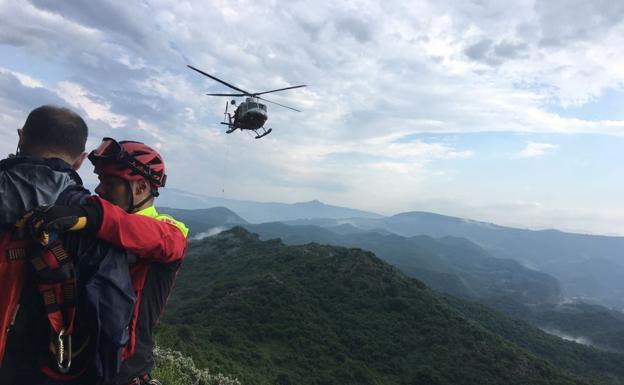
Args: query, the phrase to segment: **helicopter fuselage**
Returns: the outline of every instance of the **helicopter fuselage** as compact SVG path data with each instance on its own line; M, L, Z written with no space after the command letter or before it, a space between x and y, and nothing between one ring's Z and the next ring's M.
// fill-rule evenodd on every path
M236 128L256 130L263 127L268 117L267 112L266 105L254 101L248 100L240 104L235 111L233 124Z

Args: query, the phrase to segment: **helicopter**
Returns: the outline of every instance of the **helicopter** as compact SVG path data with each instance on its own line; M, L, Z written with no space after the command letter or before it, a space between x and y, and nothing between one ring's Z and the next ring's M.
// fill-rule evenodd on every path
M240 93L211 93L205 94L211 96L223 96L246 97L244 102L240 103L236 108L233 114L228 112L228 105L236 106L236 101L233 99L225 104L224 121L220 123L229 127L226 131L228 135L237 129L244 130L251 130L256 134L255 139L259 139L267 135L272 132L271 128L265 129L264 124L268 117L266 104L261 103L260 100L299 112L301 111L291 107L265 99L259 95L303 87L307 85L300 85L282 88L268 91L252 93L239 88L188 64L187 66L191 69L233 89Z

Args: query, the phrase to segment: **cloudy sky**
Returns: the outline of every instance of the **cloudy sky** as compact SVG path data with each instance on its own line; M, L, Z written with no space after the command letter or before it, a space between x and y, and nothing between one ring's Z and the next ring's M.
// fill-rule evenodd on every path
M158 147L166 158L170 187L211 196L262 201L297 202L318 199L324 202L388 214L421 210L529 228L552 228L602 234L624 234L624 150L624 2L605 0L491 1L351 1L314 3L307 1L111 1L61 2L50 0L16 1L0 0L0 152L5 155L15 150L16 132L32 108L49 103L70 107L85 117L90 127L89 147L95 146L103 136L141 140ZM260 141L240 131L227 136L219 123L226 100L202 95L207 92L227 92L227 88L185 68L188 63L253 92L300 84L310 87L272 95L273 100L302 109L301 114L269 104L269 126L275 131ZM88 166L80 170L88 184L96 183Z

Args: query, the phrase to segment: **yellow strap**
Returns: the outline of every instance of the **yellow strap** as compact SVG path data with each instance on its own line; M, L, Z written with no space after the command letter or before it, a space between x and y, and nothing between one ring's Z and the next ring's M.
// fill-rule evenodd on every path
M87 225L87 217L81 216L82 217L78 217L77 223L73 225L68 231L78 231L84 229Z
M47 246L49 243L50 236L48 232L46 231L45 231L40 234L38 241L42 246Z
M15 227L19 228L23 228L27 222L33 214L33 213L34 212L30 211L27 213L17 221L16 220Z

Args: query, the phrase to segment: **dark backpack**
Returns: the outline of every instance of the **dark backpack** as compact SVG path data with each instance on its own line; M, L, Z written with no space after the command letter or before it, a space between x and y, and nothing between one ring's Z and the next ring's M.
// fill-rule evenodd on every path
M99 261L83 260L77 266L77 270L81 276L79 280L81 283L78 288L80 295L78 305L80 315L84 316L84 321L90 326L91 334L95 339L93 343L94 352L93 367L95 376L105 383L112 383L121 369L122 357L122 350L129 340L129 326L131 322L136 296L134 289L131 283L127 258L119 258L117 254L103 251L97 255L103 255Z
M10 384L16 376L15 370L23 370L23 365L39 370L45 376L61 381L86 380L90 383L111 382L120 371L122 349L128 342L128 327L135 299L133 290L129 282L127 261L118 254L103 253L102 258L83 264L84 269L81 289L77 291L75 266L59 240L44 249L16 238L13 232L0 232L0 307L1 311L0 326L4 332L0 336L0 359L5 355L9 334L16 322L28 322L29 317L38 317L41 321L37 325L50 331L47 339L46 332L38 334L40 338L29 338L28 328L22 327L13 338L12 350L6 366L0 361L2 367L1 380ZM20 303L27 303L23 309L29 314L20 314ZM20 349L20 343L37 345Z

